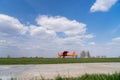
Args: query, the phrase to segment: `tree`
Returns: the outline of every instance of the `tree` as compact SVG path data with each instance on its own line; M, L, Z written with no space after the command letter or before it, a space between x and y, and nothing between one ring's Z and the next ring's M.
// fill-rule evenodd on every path
M88 50L87 52L83 51L80 53L80 57L83 58L90 58L91 56L90 57L90 52Z
M88 58L92 57L90 55L90 52L88 50L86 53L86 57Z
M80 54L80 55L81 58L85 58L86 54L85 50L84 52L83 50Z
M10 55L8 53L7 58L10 58Z

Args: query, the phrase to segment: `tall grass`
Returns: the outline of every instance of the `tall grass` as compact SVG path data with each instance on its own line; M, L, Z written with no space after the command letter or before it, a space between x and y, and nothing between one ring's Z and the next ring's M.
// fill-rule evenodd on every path
M70 63L88 63L103 62L120 62L120 58L68 58L62 59L64 58L60 59L62 58L0 58L0 64L55 64Z
M112 74L86 74L80 77L75 77L77 78L71 77L72 78L68 77L69 78L65 77L67 78L59 76L58 76L54 79L57 80L120 80L120 73L114 73Z
M115 73L111 74L86 74L80 77L62 77L59 75L54 79L46 79L43 77L42 77L39 79L38 78L34 79L29 79L31 80L120 80L120 73ZM15 78L11 78L11 80L18 80ZM0 80L1 80L1 79L0 78Z
M120 80L120 73L114 73L112 74L84 74L83 76L79 77L69 77L71 76L67 77L62 77L59 75L54 79L45 79L45 78L41 76L41 78L39 79L40 78L32 79L29 80ZM12 80L16 80L18 79L12 78L10 79Z

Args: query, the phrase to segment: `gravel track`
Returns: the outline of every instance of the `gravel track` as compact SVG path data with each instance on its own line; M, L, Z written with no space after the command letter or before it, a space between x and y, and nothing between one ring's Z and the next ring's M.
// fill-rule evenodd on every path
M18 78L16 79L19 80L28 80L36 78L40 78L41 76L47 79L52 79L59 75L62 76L71 77L75 77L80 76L86 73L92 74L95 73L107 73L105 74L109 73L110 74L116 72L120 72L120 63L75 63L73 64L46 64L30 65L0 65L0 78L3 80L7 80L7 78L14 77Z

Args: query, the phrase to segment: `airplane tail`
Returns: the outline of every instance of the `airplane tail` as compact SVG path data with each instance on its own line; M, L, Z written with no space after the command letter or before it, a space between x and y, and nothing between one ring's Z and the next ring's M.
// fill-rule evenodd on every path
M61 53L58 53L58 57L61 58L62 57Z
M72 53L72 56L76 56L76 52L74 50Z

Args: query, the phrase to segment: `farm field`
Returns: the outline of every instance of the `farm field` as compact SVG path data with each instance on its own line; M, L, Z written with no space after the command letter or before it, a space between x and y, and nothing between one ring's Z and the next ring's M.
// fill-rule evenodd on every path
M61 58L0 58L0 64L9 64L7 65L14 64L56 64L71 63L94 63L109 62L120 62L120 58L63 58L65 59Z

